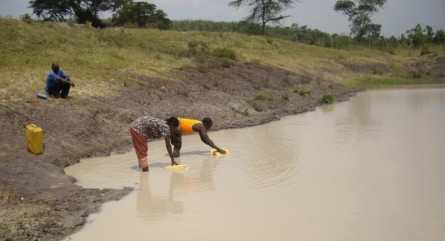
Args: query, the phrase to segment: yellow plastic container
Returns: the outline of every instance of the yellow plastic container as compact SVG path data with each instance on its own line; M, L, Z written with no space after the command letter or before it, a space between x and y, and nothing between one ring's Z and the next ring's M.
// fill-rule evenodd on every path
M180 165L175 165L171 166L171 165L163 167L167 170L176 171L182 171L188 169L188 165L184 164L178 164Z
M224 155L216 150L217 149L212 148L210 151L210 153L216 157L220 157ZM226 150L226 155L230 155L231 153L228 149L224 148L222 148L225 152Z
M39 154L43 153L43 129L34 124L28 124L26 127L26 134L27 150L35 154Z

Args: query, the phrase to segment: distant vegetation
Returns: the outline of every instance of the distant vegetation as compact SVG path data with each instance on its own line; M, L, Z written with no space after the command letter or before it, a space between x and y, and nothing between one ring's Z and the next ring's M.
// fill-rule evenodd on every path
M296 25L289 27L267 27L266 36L257 35L258 26L240 22L229 23L205 21L171 21L169 30L161 30L150 27L112 27L112 21L103 21L105 28L92 28L90 23L78 24L69 19L63 22L45 22L32 19L29 15L25 15L19 20L0 18L0 56L0 98L13 101L23 99L35 99L35 93L42 91L44 79L53 61L58 61L63 69L69 73L80 88L75 89L85 96L109 95L122 86L137 84L151 84L146 81L152 77L169 81L178 81L177 70L195 68L201 72L205 72L212 68L229 68L238 62L254 65L261 65L284 69L301 74L301 89L295 88L284 94L281 99L285 100L291 97L289 93L294 92L300 95L310 95L310 90L305 88L304 84L315 80L336 82L356 87L372 84L376 86L388 79L398 83L422 82L422 78L432 75L420 68L405 68L407 63L418 60L424 62L434 61L437 56L444 56L445 49L441 45L435 44L436 35L427 35L433 31L424 32L422 28L415 27L408 35L418 37L418 43L424 44L424 48L410 48L400 39L394 39L399 48L391 49L393 53L380 51L376 42L372 43L371 48L359 44L348 36L332 35ZM261 109L265 96L259 94L251 101L258 102L257 108ZM373 78L360 79L369 75Z
M357 41L362 43L370 40L379 38L382 26L382 25L373 23L371 19L372 15L378 12L379 8L383 8L383 7L387 0L354 0L356 1L348 0L338 0L335 5L334 8L335 11L341 12L348 17L349 25L351 33Z
M362 1L348 0L338 0L332 9L346 15L349 19L351 31L351 35L339 34L331 34L294 23L290 26L281 26L280 21L290 16L281 15L283 11L294 6L299 1L293 0L285 0L271 1L272 6L261 1L251 0L239 0L229 1L228 5L236 7L247 4L251 9L250 13L243 21L235 22L221 22L201 20L171 20L167 18L167 14L153 4L145 2L129 0L85 1L55 0L30 0L29 6L40 21L76 22L82 24L88 23L97 28L117 27L134 28L146 28L166 30L187 31L217 32L224 33L233 32L250 35L263 35L270 38L268 42L272 44L274 38L289 40L295 42L328 48L345 49L353 49L365 47L384 51L393 54L396 48L422 48L422 55L431 53L430 47L436 45L445 45L445 31L441 29L435 30L429 25L424 27L419 24L399 36L384 37L380 35L381 25L372 23L371 16L384 6L387 0L366 0ZM108 19L99 19L99 12L111 12L113 16ZM29 23L33 21L30 14L21 15L21 20ZM231 55L227 51L223 54L220 49L218 54ZM232 56L227 56L231 60Z
M311 29L306 26L300 26L294 23L290 26L265 26L265 36L272 38L277 38L316 46L341 49L353 49L365 47L370 48L377 49L394 54L394 49L399 48L422 48L424 54L428 54L430 46L437 45L445 46L445 31L441 29L434 31L432 27L428 25L423 27L419 24L412 28L406 31L398 37L394 36L386 37L370 38L365 41L360 42L352 36L339 34L331 34L315 29ZM153 21L144 25L143 23L139 24L137 22L124 24L116 19L106 19L101 21L103 27L114 27L123 25L128 28L155 28L167 30L184 31L216 32L223 33L234 32L249 35L261 35L262 27L258 24L253 24L245 21L233 22L210 21L204 20L162 20ZM22 21L30 23L34 21L28 13L21 17ZM66 22L72 22L70 19ZM273 43L273 40L268 41Z
M289 27L275 26L265 26L265 36L273 38L278 38L311 45L323 47L345 49L367 47L384 50L391 53L391 49L402 47L426 48L430 45L445 45L445 31L441 30L433 31L432 27L428 26L424 28L419 24L413 28L407 31L399 37L392 36L390 37L380 37L361 42L352 37L347 35L331 34L315 29L311 29L306 26L300 26L296 23ZM244 21L236 22L220 22L200 20L175 20L171 22L170 29L178 31L192 31L215 32L236 32L249 35L261 35L261 26L257 24L253 24Z
M251 23L259 23L261 30L261 35L265 35L265 29L267 24L278 24L284 19L290 17L287 15L282 15L283 11L293 7L293 5L299 0L271 0L267 1L261 0L234 0L229 2L229 6L237 7L238 8L243 5L250 7L249 15L245 17L244 21Z
M402 47L407 48L421 48L423 54L429 54L431 45L445 45L445 31L441 29L435 30L429 25L423 27L419 24L399 36L384 37L380 35L381 25L371 22L371 16L386 4L387 0L337 0L332 9L342 13L348 17L350 23L351 35L337 34L331 34L294 23L290 26L281 26L280 21L290 16L282 15L284 10L294 7L298 0L287 0L267 1L266 5L264 1L252 0L238 0L228 1L228 5L236 7L247 5L250 9L250 13L243 21L235 22L220 22L201 20L185 20L173 21L167 18L167 14L153 4L141 1L127 0L108 0L92 1L80 0L76 1L66 0L30 0L29 5L35 15L39 17L39 21L47 21L74 22L82 24L89 23L94 27L101 28L122 26L128 28L152 28L164 30L216 32L235 32L250 35L262 35L272 38L278 38L306 44L324 47L342 49L351 49L364 47L378 49L394 54L396 48ZM108 19L99 19L99 12L111 12L113 16ZM29 23L33 21L30 14L21 15L22 20ZM274 42L270 38L269 43Z

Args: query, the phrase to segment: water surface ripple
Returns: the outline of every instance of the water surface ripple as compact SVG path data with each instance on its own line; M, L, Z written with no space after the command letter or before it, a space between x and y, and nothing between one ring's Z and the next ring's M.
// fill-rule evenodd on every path
M247 240L266 241L274 240L291 241L373 241L380 240L403 241L441 241L445 240L445 106L445 87L361 92L349 101L320 107L312 112L286 117L268 124L246 128L211 132L210 136L217 145L230 149L233 155L217 158L209 156L209 148L200 141L198 136L185 136L181 161L191 166L186 172L174 172L163 170L168 161L163 141L149 143L149 173L139 173L134 152L102 158L87 159L64 170L67 174L76 177L80 186L99 188L121 188L125 186L134 187L134 191L119 201L104 204L99 213L90 216L86 226L65 240L134 240L243 241Z

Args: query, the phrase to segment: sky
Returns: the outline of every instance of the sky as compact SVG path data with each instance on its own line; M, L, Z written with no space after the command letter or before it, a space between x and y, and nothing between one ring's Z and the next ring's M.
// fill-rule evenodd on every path
M424 28L428 25L432 27L434 31L440 29L445 30L445 0L387 0L383 9L379 9L379 12L373 15L372 20L374 23L382 25L382 29L381 34L385 36L399 36L419 24ZM196 20L227 21L239 21L248 15L248 7L243 7L237 8L228 6L229 0L149 0L145 2L156 4L157 8L163 10L171 20L183 20L187 19ZM324 32L342 34L349 34L349 25L347 17L340 12L333 11L333 8L337 0L299 0L292 8L283 13L291 16L282 22L282 26L289 26L294 23L300 26L306 26L311 29L318 29ZM0 16L16 18L26 13L33 13L28 7L29 0L0 0Z

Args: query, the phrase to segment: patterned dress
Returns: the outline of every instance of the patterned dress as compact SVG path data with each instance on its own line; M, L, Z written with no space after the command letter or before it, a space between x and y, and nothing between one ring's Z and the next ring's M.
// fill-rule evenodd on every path
M163 120L153 117L145 116L137 119L131 124L130 129L133 145L135 149L139 164L139 168L144 168L148 167L147 157L148 149L148 140L158 139L170 135L170 129L165 120Z
M149 140L157 139L170 135L170 130L165 120L163 120L156 118L148 116L144 116L137 119L132 123L131 128L133 129L140 134L144 136Z

